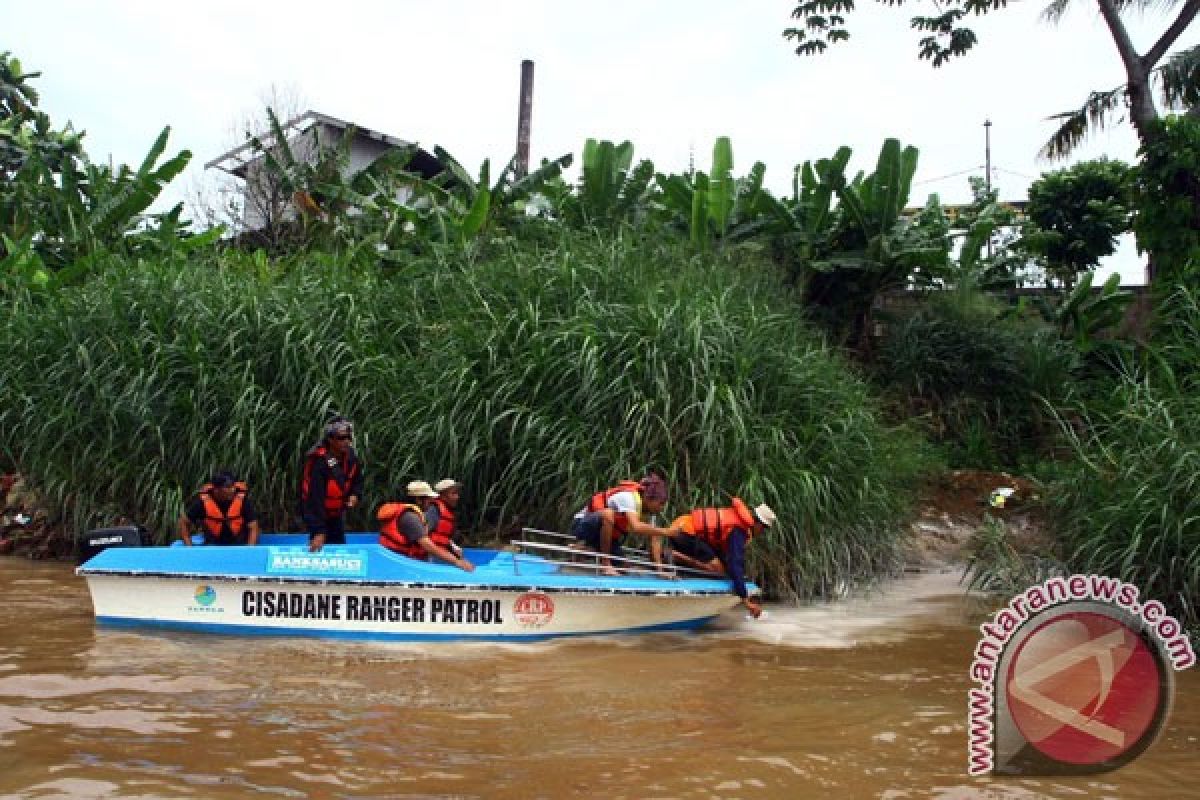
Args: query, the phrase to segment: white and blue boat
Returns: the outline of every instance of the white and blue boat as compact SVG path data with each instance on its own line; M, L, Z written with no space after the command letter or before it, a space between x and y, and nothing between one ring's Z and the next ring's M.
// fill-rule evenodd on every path
M592 556L583 556L567 546L526 541L516 542L517 551L466 549L466 556L477 568L469 573L450 565L412 560L379 546L375 533L350 533L346 545L332 545L310 554L303 534L264 534L256 547L110 546L76 568L89 586L97 622L104 626L142 627L241 635L299 636L404 641L424 640L535 641L554 637L692 629L701 627L738 603L728 580L686 576L682 571L667 577L643 562L626 559L618 576L601 575Z

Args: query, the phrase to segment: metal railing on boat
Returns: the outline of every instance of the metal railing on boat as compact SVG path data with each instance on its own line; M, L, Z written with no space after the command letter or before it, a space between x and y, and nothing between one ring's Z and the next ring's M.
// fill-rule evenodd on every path
M611 568L626 576L640 575L669 580L687 577L716 578L713 573L682 566L669 562L655 563L646 550L622 546L622 551L632 555L618 556L600 553L579 542L574 536L553 531L526 527L521 529L524 536L536 536L571 542L567 544L556 544L528 539L512 540L514 569L519 573L519 554L535 555L541 562L601 575ZM665 548L668 558L670 552L669 548Z

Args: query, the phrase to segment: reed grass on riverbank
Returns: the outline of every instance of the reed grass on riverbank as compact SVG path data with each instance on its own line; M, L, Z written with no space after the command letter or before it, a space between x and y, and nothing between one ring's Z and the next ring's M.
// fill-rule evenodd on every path
M1075 455L1051 496L1071 569L1119 577L1139 587L1146 598L1161 600L1189 627L1200 630L1200 397L1196 392L1200 372L1200 306L1197 293L1181 290L1171 299L1164 317L1162 343L1149 367L1123 375L1104 404L1094 403L1084 426L1064 426Z
M412 477L464 479L468 522L478 529L534 524L561 528L590 492L653 463L665 466L676 489L667 512L727 500L732 493L773 504L784 522L756 551L759 573L779 593L803 595L889 566L896 556L897 520L926 461L917 439L882 425L866 386L807 328L774 283L738 260L692 256L680 247L647 241L566 235L556 245L505 250L469 266L432 256L415 260L394 276L347 270L316 254L277 266L232 255L219 262L120 265L85 286L47 298L18 300L0 327L0 370L6 402L0 413L4 455L26 472L74 531L129 515L165 537L186 496L218 466L232 467L251 482L270 528L288 526L299 460L331 410L354 418L368 474L367 512ZM365 512L355 527L374 526Z

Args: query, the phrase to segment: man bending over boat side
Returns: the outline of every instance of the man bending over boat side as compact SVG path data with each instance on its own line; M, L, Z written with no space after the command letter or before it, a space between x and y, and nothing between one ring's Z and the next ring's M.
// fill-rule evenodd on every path
M203 534L203 543L207 545L256 545L260 531L255 508L246 484L240 481L230 471L222 470L212 477L211 481L200 489L178 522L178 535L185 546L192 546L192 533L199 529Z
M761 504L752 510L739 497L734 497L729 508L698 508L675 519L670 526L670 541L676 561L684 566L731 578L733 591L753 617L758 618L762 611L761 604L749 597L745 582L745 549L754 537L775 524L776 516L769 506ZM651 544L652 559L657 563L662 563L662 540L655 536Z
M661 512L667 500L666 481L660 473L650 472L639 482L625 480L610 488L594 494L584 508L573 517L571 532L576 538L598 553L620 557L623 553L621 544L626 534L633 534L655 537L670 536L671 530L657 527L642 520L642 513L653 515ZM618 575L608 558L601 558L601 574Z
M320 551L325 544L345 544L345 514L356 506L363 490L363 471L353 446L353 423L342 417L336 417L325 426L322 440L305 454L299 490L300 514L309 535L309 549L314 552Z
M385 503L376 514L381 524L379 544L390 550L417 560L428 560L434 558L472 573L476 567L469 561L449 548L449 540L428 530L425 511L438 497L426 481L413 481L407 484L403 502Z

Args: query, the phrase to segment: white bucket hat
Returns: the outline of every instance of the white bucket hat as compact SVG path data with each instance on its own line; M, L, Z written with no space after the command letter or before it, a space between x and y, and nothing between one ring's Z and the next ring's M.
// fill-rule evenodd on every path
M446 491L453 488L461 488L463 484L451 478L445 478L436 483L434 487L434 490L439 493Z
M413 481L407 484L406 489L407 494L414 497L419 497L436 498L439 496L430 486L427 481Z

